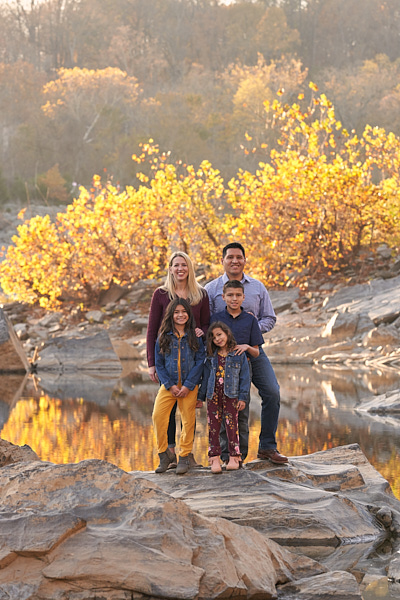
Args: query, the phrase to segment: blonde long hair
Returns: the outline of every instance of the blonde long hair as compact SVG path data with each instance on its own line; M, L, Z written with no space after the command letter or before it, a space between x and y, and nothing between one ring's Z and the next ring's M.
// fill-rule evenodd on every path
M177 295L175 290L176 284L174 277L170 270L174 259L177 257L181 257L185 260L188 267L188 280L187 278L188 301L192 306L200 303L205 293L204 289L196 280L194 268L192 261L188 255L181 251L176 251L171 256L168 263L168 270L165 284L160 288L168 292L170 300L177 298Z

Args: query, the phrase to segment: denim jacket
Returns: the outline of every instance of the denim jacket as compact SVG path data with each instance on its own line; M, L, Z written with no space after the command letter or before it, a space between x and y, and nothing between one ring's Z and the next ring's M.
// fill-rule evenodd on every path
M205 351L203 342L201 338L197 338L199 345L199 349L195 353L189 346L186 332L180 340L171 330L168 334L171 338L171 343L169 351L165 354L161 353L158 340L157 339L155 350L155 364L157 374L161 383L168 389L173 385L177 385L179 380L178 365L178 354L180 346L180 356L181 384L191 390L200 383L202 374L205 355Z
M234 352L229 352L226 358L224 384L224 392L227 397L245 401L247 405L249 400L250 382L250 373L246 353L237 356ZM215 386L215 378L218 365L218 356L216 351L212 356L207 357L205 361L202 381L198 396L198 399L202 401L206 398L212 398Z

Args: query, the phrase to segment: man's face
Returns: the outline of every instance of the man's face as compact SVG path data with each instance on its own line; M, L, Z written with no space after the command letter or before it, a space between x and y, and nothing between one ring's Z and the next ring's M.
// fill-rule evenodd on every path
M227 288L225 292L222 297L228 308L233 311L237 311L241 306L244 300L244 295L243 291L239 288Z
M226 273L229 278L237 278L242 275L246 261L241 250L237 248L232 248L227 250L226 256L222 259L222 264Z

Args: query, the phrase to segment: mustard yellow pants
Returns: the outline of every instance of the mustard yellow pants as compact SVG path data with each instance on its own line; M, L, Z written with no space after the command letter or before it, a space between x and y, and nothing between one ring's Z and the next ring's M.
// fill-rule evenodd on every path
M180 439L180 456L186 456L192 452L194 437L194 433L196 414L196 404L197 400L198 386L195 387L193 391L189 391L188 395L184 398L176 398L168 389L167 391L163 384L160 388L156 397L152 415L153 427L157 443L158 453L166 452L168 446L167 431L171 411L176 401L181 415L182 429Z

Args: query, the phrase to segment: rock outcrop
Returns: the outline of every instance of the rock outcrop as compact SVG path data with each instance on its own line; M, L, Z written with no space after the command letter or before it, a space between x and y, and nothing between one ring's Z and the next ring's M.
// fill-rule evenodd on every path
M0 308L0 373L25 373L30 370L30 366L22 346L6 313Z
M276 327L265 336L265 348L272 363L311 364L341 364L380 368L398 368L400 361L400 275L385 279L376 279L366 283L341 288L336 291L329 285L315 287L314 291L302 292L296 288L280 291L270 290L271 299L278 317ZM57 343L58 338L80 338L93 336L105 331L110 338L114 351L122 361L144 360L146 355L145 338L150 298L158 282L152 280L138 282L128 289L114 287L104 297L105 304L99 309L85 312L74 309L68 316L57 313L44 314L42 310L24 307L16 303L4 306L27 355L32 357L36 347L42 356L51 350L44 348Z
M333 293L329 290L322 290L311 292L292 303L290 307L278 313L277 326L265 336L266 342L265 349L272 363L313 364L340 364L380 368L384 367L397 369L400 362L400 275L389 279L377 279L368 283L345 287ZM279 300L279 294L284 295L288 292L271 292L272 303L283 304L283 298Z
M62 373L68 373L80 371L88 371L98 373L104 371L108 373L115 371L119 373L123 370L118 357L115 353L111 341L107 332L103 331L92 336L76 338L72 338L58 337L51 343L46 344L40 354L37 369L41 371L56 371Z
M323 567L309 558L295 555L252 528L241 526L221 518L209 518L191 509L187 503L164 492L159 486L102 461L90 460L76 464L56 465L35 461L28 455L28 460L16 462L0 470L1 509L0 516L0 596L23 600L110 599L136 598L207 599L224 597L239 598L276 598L276 585L326 572Z
M389 531L375 515L383 507L389 507L391 511L390 533L400 533L400 502L393 497L388 483L370 464L357 444L347 446L299 457L291 457L288 466L273 465L267 461L257 460L246 464L246 469L218 478L210 477L208 470L194 470L189 486L186 478L178 478L169 471L166 476L145 473L145 477L159 485L172 496L185 500L190 507L207 516L222 517L239 524L253 527L277 542L289 546L325 546L336 547L365 540L377 541L386 537Z
M168 598L172 599L255 598L290 600L361 600L363 587L371 584L371 574L364 580L362 555L366 553L365 546L381 542L393 544L400 530L400 502L394 498L387 483L368 462L358 446L352 445L291 459L287 467L273 466L269 462L257 460L237 472L213 476L208 468L195 468L183 477L171 471L158 476L153 472L126 472L105 461L88 460L75 464L58 465L39 461L29 447L19 448L2 440L0 447L0 489L2 509L0 515L0 597L24 600L115 600ZM391 573L394 586L399 571L396 561L391 566L389 557L375 572L375 580L387 578L386 569Z

